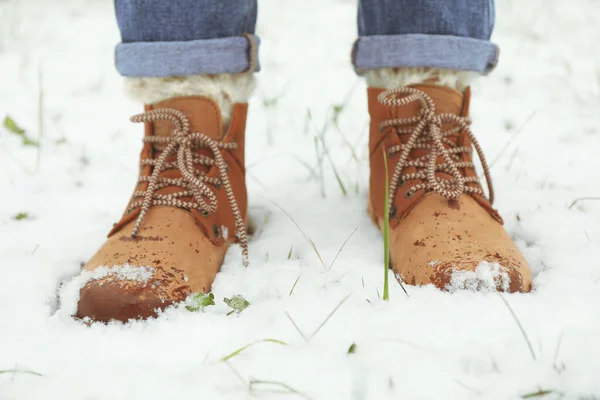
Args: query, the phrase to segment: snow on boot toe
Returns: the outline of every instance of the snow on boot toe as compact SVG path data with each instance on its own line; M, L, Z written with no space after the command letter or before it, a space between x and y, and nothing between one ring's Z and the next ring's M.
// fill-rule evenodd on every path
M229 247L239 241L247 260L246 224L247 202L244 169L244 136L247 104L234 104L229 128L223 128L219 106L209 98L197 96L168 99L146 107L146 113L131 118L135 122L144 122L146 132L140 162L140 173L134 192L120 221L116 223L105 242L85 266L82 276L90 273L94 276L81 287L76 316L99 321L141 319L156 316L158 311L183 300L190 294L200 292L208 293ZM120 266L127 268L114 268L107 273L107 266Z
M131 319L147 318L157 316L158 311L164 309L170 305L184 300L190 293L190 289L185 283L182 271L167 271L159 267L153 273L152 278L146 281L140 280L123 279L113 274L87 283L80 291L80 297L76 317L81 318L89 318L95 321L107 322L113 320L125 322Z
M386 91L378 88L369 88L369 110L371 117L370 143L371 167L369 208L372 218L382 228L384 219L389 218L390 252L393 270L409 284L420 285L433 284L440 289L452 291L463 289L482 291L527 292L531 287L531 272L525 259L502 225L502 218L491 205L494 196L486 197L479 180L473 161L474 148L479 153L488 183L488 193L493 193L489 172L479 145L469 127L468 111L470 98L469 89L464 93L439 85L419 84ZM389 198L385 197L385 164L387 160ZM390 205L389 215L385 215L384 207L386 202Z

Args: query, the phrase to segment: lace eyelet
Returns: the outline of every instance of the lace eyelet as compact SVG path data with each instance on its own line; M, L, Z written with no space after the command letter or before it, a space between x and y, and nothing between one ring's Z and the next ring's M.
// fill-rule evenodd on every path
M404 179L401 176L398 180L398 187L400 187L404 185L405 183Z
M209 216L209 212L205 210L201 210L200 213L202 216L207 217Z
M219 181L215 183L214 186L216 189L220 190L222 187L222 183L223 182Z
M392 205L391 209L389 211L389 219L392 219L396 217L397 211L397 207L396 205Z
M410 190L406 192L404 196L407 199L409 199L413 197L415 193L415 191Z
M213 227L213 232L216 238L219 239L221 235L220 231L220 227L219 229L218 225L214 224Z

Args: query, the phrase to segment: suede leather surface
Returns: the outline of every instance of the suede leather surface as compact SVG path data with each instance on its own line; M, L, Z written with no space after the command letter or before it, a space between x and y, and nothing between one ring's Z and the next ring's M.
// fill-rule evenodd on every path
M155 316L158 310L185 299L191 292L209 292L213 281L220 268L229 246L236 241L234 217L224 189L210 186L219 201L217 211L206 215L194 209L189 211L175 207L159 206L151 207L144 218L137 235L132 238L131 233L141 208L137 207L125 212L121 220L113 227L106 242L90 260L84 268L90 272L102 266L128 265L153 268L153 276L146 283L121 279L113 274L90 282L81 289L77 317L103 321L114 319L125 321L131 319ZM202 97L182 97L164 101L151 106L146 106L146 110L161 108L173 108L182 112L189 120L192 132L200 132L214 139L238 143L236 150L220 150L228 166L228 175L242 215L247 216L247 196L245 182L244 153L244 136L247 104L234 105L232 120L227 133L223 131L220 109L212 100ZM159 121L145 124L146 135L166 136L171 134L171 122ZM146 142L142 150L142 158L157 157L161 152ZM218 176L218 169L214 166L195 166L210 176ZM162 171L161 176L176 178L181 176L176 167ZM173 186L159 189L158 193L173 193L180 189ZM140 175L150 175L152 166L140 166ZM199 155L211 156L210 149L198 148L194 151ZM147 183L139 182L134 190L145 190Z
M423 181L416 179L399 183L390 210L390 250L393 270L401 275L407 283L418 285L433 284L442 289L448 289L455 271L475 271L482 261L499 264L501 272L510 276L510 286L498 284L498 290L517 291L529 291L531 286L531 274L528 264L502 225L502 218L483 196L476 194L463 194L456 200L449 200L436 193L421 189L409 195L411 187ZM370 182L369 211L376 224L383 230L385 198L385 177L384 152L388 157L388 178L391 179L396 164L400 156L399 152L389 156L388 149L393 146L405 144L410 134L399 134L394 126L385 128L381 133L378 125L384 120L417 116L420 106L416 102L404 107L391 107L380 104L376 97L385 89L368 88L369 113L371 117L370 132ZM464 94L450 88L429 84L409 85L424 92L432 98L436 107L436 113L450 113L461 116L468 116L470 93L468 89ZM466 132L460 132L452 142L457 146L472 146L471 141ZM410 158L420 157L427 154L428 149L415 149L410 154ZM462 176L477 176L474 168L461 168ZM418 172L414 166L403 169L403 174ZM471 154L462 153L461 160L472 161ZM449 178L448 173L435 172L441 178ZM473 186L480 186L476 183L469 183ZM441 156L436 162L442 162Z

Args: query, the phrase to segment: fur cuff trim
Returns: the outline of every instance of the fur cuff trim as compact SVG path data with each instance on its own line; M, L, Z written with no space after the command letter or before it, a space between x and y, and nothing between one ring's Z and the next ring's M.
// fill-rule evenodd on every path
M256 83L253 72L236 74L200 75L170 77L131 77L125 78L125 92L131 99L146 104L153 104L172 97L189 96L207 96L216 102L220 108L223 118L224 126L228 125L232 112L233 104L247 102L255 87Z
M368 70L364 75L366 79L367 83L370 87L379 87L389 89L419 83L429 82L452 88L463 92L480 74L476 72L434 68L424 68L387 68Z

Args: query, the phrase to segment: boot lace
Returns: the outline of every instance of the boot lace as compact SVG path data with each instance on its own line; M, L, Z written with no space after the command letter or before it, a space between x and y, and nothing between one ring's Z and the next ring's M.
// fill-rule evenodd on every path
M378 101L383 105L391 107L402 107L417 101L420 105L419 115L413 117L384 120L379 124L380 133L387 127L394 126L398 134L411 134L406 144L391 146L388 150L389 157L400 152L400 157L395 166L390 184L388 201L391 209L394 196L400 182L419 179L423 182L413 185L406 194L408 198L419 190L434 191L450 200L457 199L462 193L485 195L479 184L478 176L466 177L460 172L460 168L475 169L473 162L460 160L463 153L472 154L472 148L468 146L459 146L450 139L465 131L476 150L482 165L488 188L489 202L493 203L494 193L488 165L481 148L470 128L471 119L448 113L435 114L435 105L431 97L421 90L409 87L401 87L388 90L379 94ZM417 149L430 150L425 156L411 158L410 153ZM409 167L415 167L418 172L402 174L402 171ZM442 131L443 123L452 123L454 127ZM452 178L439 177L436 172L448 173ZM443 163L436 161L441 155ZM474 182L478 186L468 186Z
M168 121L172 123L173 129L170 136L146 136L143 141L163 149L158 158L141 159L141 166L152 166L153 170L150 176L141 176L139 181L148 183L146 190L134 191L134 200L129 207L128 212L137 207L141 208L130 236L136 235L145 216L152 206L168 206L181 208L189 211L196 208L204 217L217 210L217 198L209 185L213 185L217 188L223 187L225 191L234 216L236 235L242 248L244 266L248 266L248 238L239 206L235 198L228 175L228 167L219 150L226 149L237 149L237 143L226 143L215 140L199 132L190 132L189 120L179 110L168 108L159 108L131 117L131 122L143 122ZM204 172L195 170L194 165L216 166L219 172L219 177L209 177ZM170 178L159 175L165 170L176 168L181 174L181 178ZM155 192L169 186L176 186L182 190L169 194L160 194ZM196 154L194 148L209 148L215 158ZM168 163L167 158L176 155L176 161ZM181 199L192 197L192 202Z

